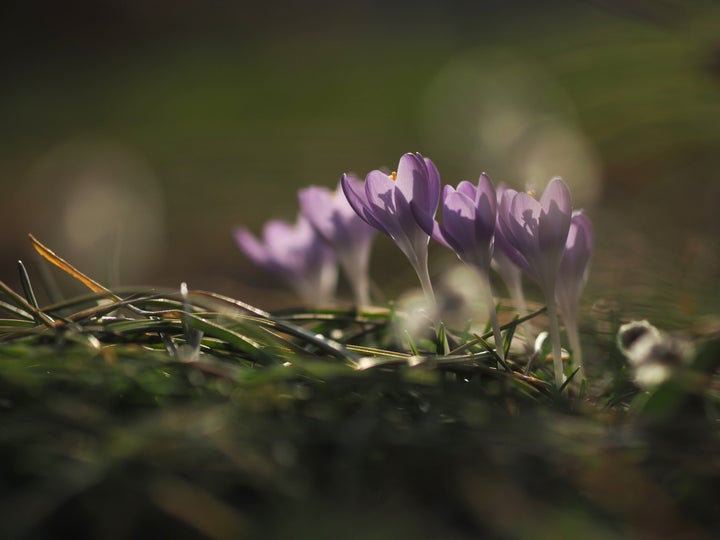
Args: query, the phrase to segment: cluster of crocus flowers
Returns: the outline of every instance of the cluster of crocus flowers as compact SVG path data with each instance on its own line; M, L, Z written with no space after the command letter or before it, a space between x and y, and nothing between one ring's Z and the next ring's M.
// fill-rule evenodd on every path
M498 356L503 359L502 337L489 277L491 268L496 268L502 274L522 316L525 310L521 284L522 273L538 284L545 298L550 322L556 385L564 382L558 314L562 314L575 361L582 371L581 355L577 327L577 313L580 296L587 279L593 240L591 223L583 212L573 212L570 193L562 178L553 178L538 201L530 194L499 186L497 190L484 172L476 184L467 181L441 187L440 175L432 161L415 152L402 155L395 173L372 170L363 180L344 173L336 192L315 186L300 191L300 217L295 227L275 221L266 225L263 244L241 228L236 234L238 244L254 262L287 278L303 299L314 306L326 302L334 289L338 261L353 288L356 304L362 306L369 304L367 271L373 231L379 230L391 238L405 255L418 276L429 310L434 313L435 301L428 269L428 245L431 238L456 253L459 259L475 270L486 296ZM439 206L441 210L439 219L435 216Z
M271 220L264 227L262 240L257 240L244 226L234 230L237 244L253 263L286 280L305 303L311 306L327 305L334 297L338 276L338 262L349 282L354 295L356 305L363 307L369 305L369 290L368 269L372 240L375 231L358 217L348 203L339 186L334 192L324 187L311 186L299 192L300 213L294 226L280 220Z

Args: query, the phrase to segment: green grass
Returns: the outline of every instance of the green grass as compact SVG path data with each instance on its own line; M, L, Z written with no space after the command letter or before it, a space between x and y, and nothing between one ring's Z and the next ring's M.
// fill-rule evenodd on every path
M4 287L0 309L0 460L0 536L4 538L160 538L563 538L709 538L720 529L716 510L720 502L720 440L718 430L720 339L698 342L695 360L661 386L641 393L634 385L609 335L587 334L589 384L580 396L573 385L561 392L553 388L550 365L540 361L525 375L526 354L511 348L506 367L498 369L496 359L479 338L456 330L432 332L410 343L397 329L403 314L393 310L293 310L272 314L219 295L200 291L123 290L95 293L38 308L29 278L21 294ZM517 321L504 326L509 343Z

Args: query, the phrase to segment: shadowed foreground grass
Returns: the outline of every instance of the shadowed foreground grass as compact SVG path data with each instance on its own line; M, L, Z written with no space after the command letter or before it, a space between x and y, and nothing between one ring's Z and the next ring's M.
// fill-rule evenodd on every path
M516 321L505 326L508 361L504 367L476 335L439 331L409 345L395 329L404 315L387 309L364 313L339 310L285 312L273 315L231 299L197 291L105 291L39 309L27 279L23 296L4 287L0 307L4 317L0 322L0 537L5 538L480 538L712 538L720 529L720 452L717 369L720 359L720 339L699 342L695 360L663 385L644 393L634 387L610 338L595 335L587 389L554 390L550 366L541 361L525 376L526 353L510 348Z

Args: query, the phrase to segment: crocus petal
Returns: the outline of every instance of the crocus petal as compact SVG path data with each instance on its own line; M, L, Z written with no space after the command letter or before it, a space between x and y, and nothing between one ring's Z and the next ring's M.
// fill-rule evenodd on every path
M592 225L588 217L583 212L574 212L569 231L565 251L562 258L559 270L560 277L558 287L567 287L575 289L574 294L579 299L582 289L587 281L589 268L589 263L593 246L593 234Z
M525 258L508 240L505 234L505 231L502 226L496 226L494 234L494 254L500 255L496 258L499 260L503 255L532 278L532 279L537 280L534 270L531 269ZM496 225L500 225L500 221L499 219Z
M477 237L484 243L491 241L496 227L497 201L497 197L493 186L488 176L483 173L479 179L475 198L473 201L476 210L475 223Z
M352 176L345 174L341 178L341 186L348 202L358 216L371 226L379 230L389 234L385 227L373 216L364 186L355 183Z
M575 248L576 243L585 254L591 252L594 244L594 233L592 224L588 216L581 211L573 212L571 223L577 227L576 234L579 240L572 243L568 241L568 245L574 252Z
M428 196L429 198L426 209L427 213L434 215L437 210L440 198L441 182L439 171L433 162L428 158L423 157L418 154L417 155L422 158L426 165L428 176L427 180L428 190Z
M475 208L471 199L459 192L453 190L445 199L443 203L442 213L443 223L441 227L446 238L456 251L461 251L463 252L473 250L477 243L474 224L475 214Z
M514 190L506 188L502 190L502 195L499 196L499 202L497 216L497 224L509 242L514 246L515 242L514 236L510 223L511 207L514 196L518 193Z
M246 255L253 263L259 266L265 266L268 260L267 253L265 249L250 231L243 227L237 227L234 232L234 236L237 244Z
M538 244L541 251L547 255L548 259L559 256L564 249L570 224L572 208L569 190L563 181L559 178L554 178L548 185L541 199L540 204L542 208L538 220L539 225L538 236Z
M539 256L539 251L537 241L537 237L539 224L540 204L534 199L525 193L519 192L512 199L510 206L510 210L507 216L507 222L509 226L509 232L508 239L526 258L531 265L533 260Z
M392 179L380 171L375 170L369 173L366 177L364 188L369 211L376 223L380 225L380 229L384 231L391 236L397 235L398 227L394 198L395 184Z
M429 235L421 228L416 220L410 207L410 202L405 197L402 191L396 189L393 194L396 212L395 218L398 225L398 229L397 236L393 238L399 246L411 260L417 255L427 252L427 246L429 242ZM407 244L408 248L404 248L403 244Z
M570 214L563 212L555 202L551 202L549 210L546 212L543 210L538 219L539 224L537 237L540 250L548 256L561 254L564 248L568 233L570 224Z
M301 213L308 219L314 228L328 241L335 233L337 229L337 224L334 219L335 209L333 202L334 195L326 187L310 186L299 191L298 196Z
M335 192L335 197L333 198L334 206L344 222L349 223L356 221L357 214L352 206L347 202L347 197L343 197L343 192L342 183L339 183ZM364 192L363 183L361 179L352 174L345 174L346 182L352 185L355 192ZM365 228L366 232L369 234L373 234L373 228Z
M474 200L475 204L479 206L483 198L488 198L488 203L491 206L490 212L495 216L497 209L497 194L490 178L486 173L482 173L478 181L477 187L475 190L475 197L470 197Z
M414 201L410 201L410 207L413 215L416 221L423 231L427 234L434 240L448 249L455 250L447 241L439 225L432 216L428 214L423 210L418 207Z
M397 172L397 176L395 181L397 189L402 193L407 201L413 200L421 208L429 211L430 191L430 187L427 180L428 174L427 167L424 160L416 154L407 153L402 156L399 162Z
M581 356L579 337L577 333L577 314L581 296L588 279L593 241L592 225L586 215L581 212L573 212L565 250L558 269L558 279L556 285L556 301L565 320L574 354Z
M565 214L570 215L572 211L572 205L571 196L568 188L564 181L559 177L554 177L548 184L543 193L540 200L540 204L545 212L549 212L551 202L555 202L560 211Z
M277 260L283 260L289 258L298 243L302 245L306 244L306 236L312 232L304 228L305 223L304 220L302 230L295 231L291 225L285 222L278 220L269 220L263 228L263 242L270 257Z
M457 191L467 196L470 200L475 201L477 193L477 187L468 181L461 181L457 187ZM446 188L451 186L447 185Z

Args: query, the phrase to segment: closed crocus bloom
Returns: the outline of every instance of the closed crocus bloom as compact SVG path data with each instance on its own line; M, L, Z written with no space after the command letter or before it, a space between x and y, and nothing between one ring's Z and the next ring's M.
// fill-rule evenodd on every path
M475 185L467 181L460 182L456 189L447 184L443 190L441 206L442 224L439 223L411 202L411 206L420 225L436 241L455 252L460 259L477 270L484 290L495 338L497 353L503 358L502 339L497 315L494 304L489 274L493 248L493 236L496 222L497 204L495 189L489 177L483 173Z
M333 191L325 187L313 186L303 189L299 193L300 210L302 214L333 250L353 290L356 303L360 307L369 305L369 290L368 269L372 240L376 231L357 215L348 202L339 184L337 190ZM347 182L359 189L362 183L358 178L347 174Z
M582 355L578 329L578 308L581 295L588 279L591 255L593 247L593 229L589 218L581 210L572 214L570 226L565 249L559 268L556 289L556 297L559 309L563 317L574 360L582 371Z
M522 278L523 268L527 263L517 250L511 246L502 233L502 229L499 224L500 214L498 211L494 237L494 246L491 265L503 280L515 305L520 318L524 318L527 314L527 306L522 286ZM521 331L528 347L531 347L535 339L535 330L530 320L522 325ZM499 206L505 192L510 189L502 183L497 186L496 193ZM511 189L511 193L517 193Z
M536 280L543 289L553 288L561 258L563 254L571 220L572 206L570 193L562 178L556 177L551 180L539 201L526 193L507 190L502 198L499 223L505 240L521 255L524 261L518 261L531 277Z
M416 218L421 227L435 240L454 251L462 261L474 266L485 273L489 271L493 245L493 238L497 209L495 190L489 177L483 173L478 182L477 186L467 181L460 182L456 188L446 185L443 190L441 209L442 223L438 223L412 203Z
M411 204L420 212L433 218L437 209L440 197L440 178L437 170L432 161L418 154L407 153L402 156L398 165L397 171L389 175L379 170L372 171L367 175L363 184L356 184L349 175L343 175L341 185L349 203L357 214L370 225L391 237L406 256L416 272L420 281L428 303L432 309L435 303L427 265L429 235L418 224L411 209Z
M557 316L556 291L557 276L569 232L572 210L570 192L562 179L556 177L550 181L539 201L528 194L507 189L502 197L499 212L499 224L503 240L516 251L509 251L510 256L517 259L516 263L538 283L545 297L553 346L554 367L556 384L561 385L564 379L559 329Z
M240 227L235 230L235 239L241 250L257 265L285 279L294 289L303 301L310 305L322 305L332 301L337 281L337 263L332 252L315 230L303 216L299 216L297 221L294 225L281 220L271 220L264 226L262 240L258 240L245 227Z

